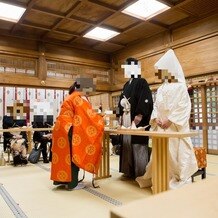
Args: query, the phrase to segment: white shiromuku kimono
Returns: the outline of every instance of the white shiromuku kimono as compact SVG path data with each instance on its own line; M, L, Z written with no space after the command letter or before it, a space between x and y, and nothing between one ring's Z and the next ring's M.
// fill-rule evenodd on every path
M164 131L161 127L157 126L156 122L154 122L156 118L162 120L167 119L173 123L166 130L165 128L165 132L189 132L189 121L191 108L191 104L190 99L188 94L182 69L173 51L169 49L169 53L167 57L163 59L164 55L155 65L158 69L168 69L168 71L178 79L178 82L174 82L170 83L166 81L159 87L157 93L153 111L151 117L150 123L154 131ZM190 137L181 139L175 138L169 138L169 163L170 183L169 185L170 189L175 189L180 187L190 181L190 177L198 170L196 158L194 152L192 143ZM136 180L141 188L146 187L152 186L152 158L146 168L146 172L142 177L137 177Z

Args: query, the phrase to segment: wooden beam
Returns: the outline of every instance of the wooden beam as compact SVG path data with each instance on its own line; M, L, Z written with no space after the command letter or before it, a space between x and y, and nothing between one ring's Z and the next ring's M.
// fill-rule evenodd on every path
M50 29L48 30L51 31L52 31L56 29L63 23L64 19L70 17L72 14L73 16L74 11L81 3L81 1L77 1L68 11L64 17L65 18L63 18L59 21ZM43 35L42 38L42 39L46 37L47 33Z
M18 22L15 24L11 30L11 33L15 33L14 32L19 24L22 23L22 22L27 14L31 9L36 2L37 1L39 0L30 0L27 6L26 10Z
M93 27L101 26L103 23L109 19L110 19L114 16L118 14L127 7L132 4L136 2L138 0L129 0L123 4L118 8L114 11L114 13L106 17L99 22L94 26L93 26L85 31L82 35L83 35L93 29ZM98 1L91 1L92 3L97 4L102 6L102 4ZM99 44L103 43L99 41L98 44ZM112 43L115 44L117 43Z
M37 75L38 77L41 81L41 83L46 80L47 76L47 64L45 56L45 46L41 43L39 46L39 54L41 55L39 55L37 67L38 67L37 70Z

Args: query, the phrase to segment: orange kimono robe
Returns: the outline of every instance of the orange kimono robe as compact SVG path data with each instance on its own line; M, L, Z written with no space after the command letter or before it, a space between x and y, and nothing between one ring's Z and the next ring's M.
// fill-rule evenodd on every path
M103 118L95 112L93 111L90 103L81 97L81 95L78 91L74 91L73 93L68 96L62 104L60 113L56 120L52 135L52 155L51 176L51 180L55 181L66 182L71 182L73 179L71 175L71 161L78 167L83 169L88 172L96 174L98 170L101 158L102 152L102 140L104 129L104 125ZM72 141L69 145L68 133L71 126L73 126L72 131ZM72 152L70 155L70 149Z

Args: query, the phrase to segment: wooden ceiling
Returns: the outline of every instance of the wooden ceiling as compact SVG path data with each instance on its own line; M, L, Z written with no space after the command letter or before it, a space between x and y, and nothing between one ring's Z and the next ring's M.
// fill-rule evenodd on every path
M217 13L218 9L218 0L158 0L172 7L171 9L148 20L141 20L121 13L122 10L137 0L0 0L0 2L10 3L26 7L26 11L18 23L13 23L0 20L0 35L12 36L39 41L46 42L79 48L98 51L109 54L124 48L129 45L141 40L159 33L163 31L171 31L177 28L211 15ZM122 33L117 36L105 42L84 38L83 35L96 26L109 28Z

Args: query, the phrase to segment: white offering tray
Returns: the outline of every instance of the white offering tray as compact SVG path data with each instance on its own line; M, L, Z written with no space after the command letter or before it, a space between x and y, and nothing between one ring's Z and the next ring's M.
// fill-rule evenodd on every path
M146 128L150 126L151 125L144 126L136 127L135 122L132 122L132 125L130 127L126 127L122 126L118 129L134 130L139 131L144 131Z

